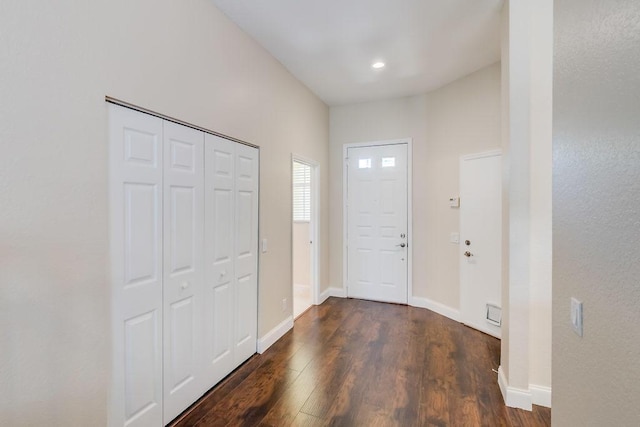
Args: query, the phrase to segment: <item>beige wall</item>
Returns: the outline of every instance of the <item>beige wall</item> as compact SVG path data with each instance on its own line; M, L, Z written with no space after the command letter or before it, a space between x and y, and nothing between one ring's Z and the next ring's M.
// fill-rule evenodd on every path
M458 245L449 243L450 232L459 230L459 210L448 206L448 198L459 195L459 168L460 156L500 148L501 141L500 76L500 62L426 95L427 138L421 155L414 157L414 206L418 206L420 210L414 213L414 226L424 231L414 237L426 243L424 256L414 259L414 292L416 296L424 296L439 303L459 309L459 269L460 253ZM420 265L425 266L420 273Z
M554 22L553 183L553 424L559 426L638 426L640 421L640 328L640 263L637 256L640 239L640 85L640 4L635 0L602 1L598 0L555 0ZM571 329L569 311L571 296L584 303L584 336L579 338Z
M448 242L450 232L458 231L459 211L448 206L448 198L459 194L459 159L461 155L485 151L500 147L500 64L496 63L433 92L421 95L384 101L335 107L330 108L330 141L331 187L330 226L331 234L330 277L332 287L342 287L342 232L342 167L343 145L352 142L373 141L413 137L413 296L427 299L455 310L459 309L459 271L458 246Z
M40 2L7 0L0 5L0 50L2 57L0 64L0 139L2 146L0 172L0 425L105 425L109 368L109 323L107 183L107 130L105 94L260 145L261 149L260 235L269 239L269 250L260 260L259 335L264 334L292 313L280 310L282 297L291 299L291 215L290 196L290 168L292 151L318 161L321 168L320 283L328 283L328 173L328 109L274 59L205 0L178 2L169 0Z

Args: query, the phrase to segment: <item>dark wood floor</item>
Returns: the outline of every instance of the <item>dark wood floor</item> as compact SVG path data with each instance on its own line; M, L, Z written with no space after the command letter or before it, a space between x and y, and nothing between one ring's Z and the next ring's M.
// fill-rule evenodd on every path
M537 407L531 412L505 407L497 383L497 375L491 369L497 369L499 363L500 341L424 309L352 299L331 298L320 306L313 307L297 320L293 329L264 353L253 357L205 396L196 406L175 422L174 426L493 426L547 426L551 425L549 409Z

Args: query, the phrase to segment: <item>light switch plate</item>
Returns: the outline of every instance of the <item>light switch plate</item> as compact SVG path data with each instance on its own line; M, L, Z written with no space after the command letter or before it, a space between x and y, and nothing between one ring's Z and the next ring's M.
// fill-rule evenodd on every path
M583 337L583 303L572 296L571 301L571 321L572 327L574 331L578 336Z
M266 253L267 251L267 239L265 238L263 238L261 244L262 248L261 249L263 253Z
M450 242L455 244L459 244L460 240L459 233L457 232L454 232L450 233Z
M459 207L460 205L460 198L458 197L453 197L449 199L449 206L452 207Z

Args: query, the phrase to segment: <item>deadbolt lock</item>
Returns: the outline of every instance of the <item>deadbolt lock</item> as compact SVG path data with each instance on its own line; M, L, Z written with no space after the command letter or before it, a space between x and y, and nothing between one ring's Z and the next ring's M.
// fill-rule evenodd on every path
M471 244L470 240L465 240L465 245L469 246Z

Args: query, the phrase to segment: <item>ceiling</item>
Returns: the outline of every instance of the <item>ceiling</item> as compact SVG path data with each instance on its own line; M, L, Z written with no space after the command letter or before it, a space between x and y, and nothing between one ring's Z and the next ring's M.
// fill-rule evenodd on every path
M272 54L294 75L330 106L347 104L412 95L435 89L493 63L500 59L500 11L504 0L213 0L214 4ZM370 66L377 61L383 61L387 66L376 70Z

